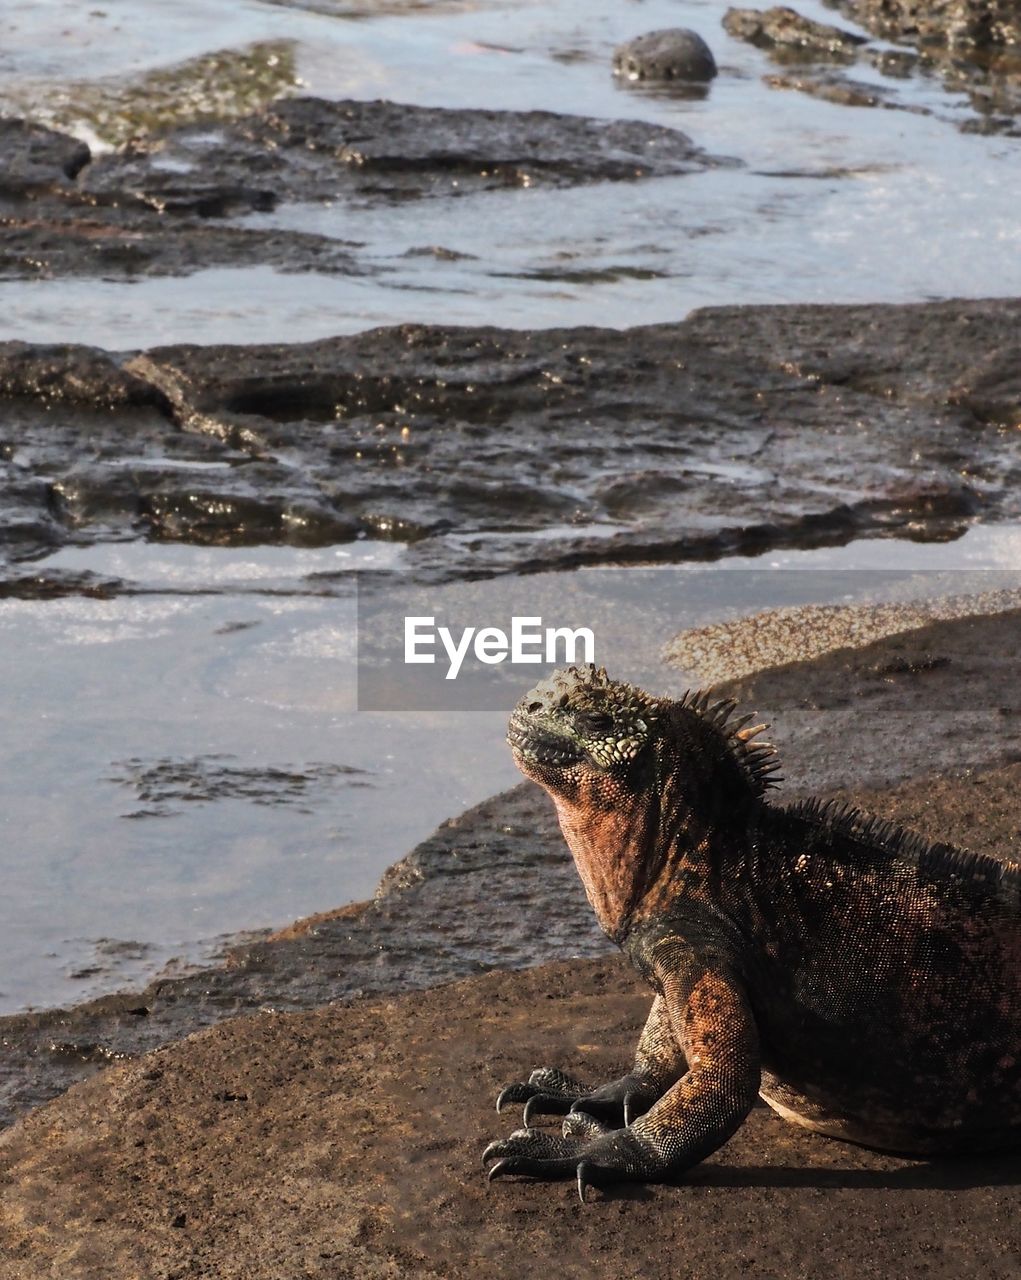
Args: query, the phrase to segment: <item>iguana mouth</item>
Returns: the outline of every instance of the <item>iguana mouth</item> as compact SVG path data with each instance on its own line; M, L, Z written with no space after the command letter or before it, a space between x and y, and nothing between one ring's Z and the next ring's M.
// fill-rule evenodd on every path
M582 759L585 753L576 745L563 737L530 723L523 724L513 718L508 728L507 741L515 755L529 762L545 765L564 765L574 763Z

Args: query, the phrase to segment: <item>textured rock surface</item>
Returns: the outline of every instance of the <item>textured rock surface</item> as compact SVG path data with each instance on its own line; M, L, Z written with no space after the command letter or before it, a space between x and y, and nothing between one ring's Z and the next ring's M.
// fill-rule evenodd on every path
M730 35L778 53L814 59L835 58L845 60L855 57L858 49L865 42L865 38L841 28L810 20L789 7L774 7L767 10L729 8L722 19L724 28Z
M613 56L613 74L629 80L654 81L682 81L707 82L717 75L716 63L709 45L695 32L681 27L648 32L617 47Z
M967 94L977 115L961 124L968 132L1001 132L1016 136L1019 130L1018 117L1021 112L1021 7L1013 0L933 0L922 5L915 0L837 0L842 13L882 38L914 44L921 55L920 66L941 77L950 92Z
M917 0L840 0L840 7L857 21L887 38L917 42L922 45L941 45L983 48L1009 47L1021 44L1021 12L1015 0L927 0L924 4Z
M798 91L838 105L856 107L870 107L887 106L895 109L898 104L886 101L888 90L881 86L872 85L843 76L827 75L796 75L784 74L765 76L765 82L772 88Z
M1021 21L1017 4L1010 0L989 4L982 0L944 0L921 5L914 0L837 0L837 7L849 18L881 38L912 43L918 50L865 47L866 38L842 28L816 22L788 7L774 7L767 10L730 8L722 18L727 33L766 49L774 60L790 63L834 61L848 63L861 54L884 75L900 81L917 70L939 76L952 94L967 94L975 115L951 117L964 132L1017 134L1021 100L1021 59L1018 55ZM881 105L916 111L923 110L915 102L891 100L893 85L884 88L817 75L808 70L797 77L767 77L766 83L775 88L795 88L840 105L861 106Z
M226 1024L86 1084L0 1138L0 1227L5 1243L2 1280L34 1280L43 1275L172 1277L204 1274L222 1280L280 1280L282 1276L460 1278L480 1274L516 1280L549 1276L674 1280L678 1274L811 1280L818 1276L1014 1279L1021 1238L1014 1209L1021 1162L1016 1158L921 1165L830 1141L794 1128L760 1106L728 1144L679 1184L611 1190L580 1206L573 1184L505 1183L487 1188L478 1160L486 1141L516 1123L492 1110L497 1089L535 1064L553 1062L591 1081L613 1078L628 1064L649 998L617 959L487 976L423 994L299 1015L264 1014Z
M839 543L864 532L933 539L954 536L976 518L1014 518L1021 512L1021 379L1017 340L1021 302L1010 300L892 306L728 308L700 311L681 324L619 330L582 329L529 332L408 326L300 345L161 348L134 357L84 348L0 344L0 401L5 421L0 460L0 548L19 559L69 541L131 535L208 544L333 543L364 535L407 541L409 567L424 576L695 558L781 546Z
M714 162L679 131L638 121L609 121L550 113L431 108L384 102L337 102L287 98L241 120L164 125L130 138L116 152L95 156L77 139L17 120L0 120L0 220L5 230L0 252L0 278L185 274L211 266L265 265L289 271L363 272L348 242L310 233L217 225L223 218L270 210L287 201L386 201L452 196L510 186L567 186L695 172Z

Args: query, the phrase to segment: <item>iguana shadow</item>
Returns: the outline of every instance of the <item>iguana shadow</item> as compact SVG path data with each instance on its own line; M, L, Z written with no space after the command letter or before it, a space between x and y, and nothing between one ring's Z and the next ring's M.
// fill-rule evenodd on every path
M896 1169L877 1169L793 1166L707 1164L662 1185L678 1189L716 1188L833 1189L873 1191L918 1190L960 1191L977 1188L1021 1185L1021 1152L978 1158L949 1158L924 1162L911 1161ZM643 1201L655 1198L655 1192L647 1185L622 1183L601 1189L599 1198Z
M924 1162L912 1162L896 1169L824 1168L781 1166L750 1166L706 1165L693 1172L686 1180L687 1186L724 1187L748 1187L880 1190L964 1190L972 1188L1021 1185L1021 1153L979 1158L949 1158Z

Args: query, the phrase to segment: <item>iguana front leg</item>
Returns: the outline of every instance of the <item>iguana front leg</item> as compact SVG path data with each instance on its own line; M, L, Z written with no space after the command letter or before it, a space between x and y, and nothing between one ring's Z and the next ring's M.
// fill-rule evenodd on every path
M542 1178L576 1177L582 1200L586 1185L605 1185L621 1180L656 1181L674 1177L716 1150L736 1131L753 1105L760 1082L758 1038L754 1020L740 983L724 969L708 965L685 966L685 973L667 972L657 965L666 1011L689 1068L641 1118L614 1132L587 1118L567 1116L563 1138L527 1128L487 1148L483 1160L495 1159L488 1178L519 1174ZM677 948L669 948L670 963L676 960Z
M559 1114L583 1111L610 1124L627 1124L645 1112L685 1071L686 1063L671 1024L663 996L656 995L637 1047L632 1071L619 1079L591 1089L554 1068L538 1068L532 1072L527 1082L513 1083L502 1090L495 1104L499 1113L507 1103L524 1103L523 1124L528 1127L532 1115Z

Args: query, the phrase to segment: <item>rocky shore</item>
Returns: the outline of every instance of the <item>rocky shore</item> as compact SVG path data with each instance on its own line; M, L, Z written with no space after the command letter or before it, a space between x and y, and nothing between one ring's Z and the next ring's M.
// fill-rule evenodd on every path
M940 0L920 6L912 0L837 0L837 9L883 41L895 41L900 48L880 43L871 44L861 34L808 18L791 7L779 6L765 10L732 8L724 15L723 26L730 35L760 46L779 62L802 65L802 74L766 77L771 87L795 89L845 105L929 110L897 101L892 95L894 83L916 73L940 78L948 92L966 94L973 112L959 124L965 132L1019 134L1018 116L1021 111L1021 64L1017 52L1021 29L1017 7L1009 3L988 3L984 0ZM849 65L858 62L870 64L892 83L878 85L826 71L825 63Z
M557 1255L566 1274L666 1276L680 1257L725 1275L814 1276L822 1264L864 1274L1008 1276L1020 1243L1005 1199L1021 1173L1015 1160L918 1165L800 1134L763 1110L685 1185L620 1191L582 1212L568 1187L513 1186L485 1191L476 1158L496 1124L491 1101L501 1082L547 1060L597 1079L626 1061L647 998L596 933L545 799L523 785L452 821L387 875L375 900L303 922L235 955L230 965L74 1009L3 1019L3 1097L8 1117L79 1080L74 1089L16 1123L0 1142L1 1223L9 1241L5 1278L103 1266L129 1274L270 1277L295 1269L322 1276L461 1275L482 1255L493 1275L526 1276ZM1021 612L954 620L745 676L725 689L769 716L786 767L785 795L837 794L936 837L997 855L1016 848L1021 822L1021 718L1014 656ZM533 1246L526 1258L512 1243L523 1231Z
M0 214L6 231L0 258L0 279L85 276L123 278L186 274L213 266L263 265L281 270L357 274L370 270L358 261L356 244L317 234L229 225L226 220L296 202L319 204L340 200L368 203L456 197L505 187L569 186L604 181L627 181L694 172L722 162L707 155L680 131L637 121L609 121L550 113L431 108L395 103L289 98L235 121L204 122L164 128L126 140L117 151L95 154L78 138L20 119L0 118Z
M328 910L231 949L222 962L74 1006L0 1017L0 1280L106 1276L239 1280L500 1277L765 1277L1014 1277L1021 1241L1013 1210L1021 1158L945 1163L898 1160L798 1132L761 1107L726 1147L677 1185L613 1189L580 1207L571 1185L485 1184L478 1157L507 1125L492 1110L498 1088L543 1063L598 1081L627 1063L650 998L597 930L546 797L525 783L451 818L386 873L373 899ZM666 565L880 537L947 543L978 524L1021 521L1021 298L690 309L688 261L663 269L686 320L640 327L522 328L494 301L496 325L404 324L311 342L205 345L78 334L74 343L0 341L0 601L136 595L141 583L47 564L59 550L134 539L214 548L392 543L415 586L601 565ZM727 233L732 197L747 257L718 269L772 300L774 258L804 297L884 297L874 291L801 292L801 280L840 252L852 202L828 225L820 205L777 250L761 236L789 196L775 184L869 182L884 200L884 145L851 163L835 133L789 157L781 138L763 162L711 152L668 123L559 112L330 99L303 88L300 51L288 38L60 91L50 114L6 96L0 121L0 278L12 289L139 284L227 267L431 289L397 262L478 263L483 300L511 295L508 280L549 286L525 317L530 326L561 285L656 279L664 246ZM825 644L833 608L791 610L661 638L681 692L692 669L769 720L785 768L784 798L832 795L976 852L1016 856L1021 830L1021 693L1016 660L1021 613L1016 600L982 616L963 610ZM542 57L558 68L603 56L606 84L688 105L721 101L744 81L811 94L834 104L913 111L976 132L1017 134L1021 103L1016 11L971 0L837 0L838 26L784 8L728 10L722 24L750 61L737 69L692 31L637 32L613 57L598 16L570 49L437 42L435 56ZM589 228L590 251L573 257L565 238L499 261L456 211L512 195L657 190L668 205L695 183L748 177L748 190L716 186L684 226L639 219L617 245L608 219ZM405 208L443 211L426 238L370 245L349 227ZM920 74L969 95L964 107L897 91ZM305 580L309 594L351 594L349 569ZM942 277L889 296L946 297ZM504 236L561 208L538 201ZM824 248L802 257L797 240L817 233ZM401 294L384 315L415 315ZM73 679L61 720L74 725ZM273 313L266 334L290 332ZM617 314L591 305L602 327Z
M0 405L8 422L0 464L0 549L10 560L8 592L51 594L61 586L45 573L33 583L26 562L68 543L140 536L205 545L332 544L370 536L405 543L408 569L427 579L610 563L667 562L845 542L863 534L937 540L956 536L975 519L1011 519L1021 513L1021 447L1016 432L1021 385L1015 346L1021 302L1002 300L896 306L723 308L699 311L679 324L641 328L532 331L404 326L303 345L168 347L137 353L111 353L84 346L0 345ZM86 428L93 443L86 455L74 446Z

